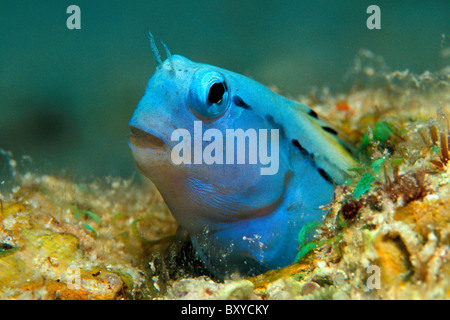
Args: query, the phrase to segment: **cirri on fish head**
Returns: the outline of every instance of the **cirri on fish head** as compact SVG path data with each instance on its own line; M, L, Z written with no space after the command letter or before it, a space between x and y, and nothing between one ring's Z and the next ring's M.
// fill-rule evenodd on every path
M128 142L138 169L155 184L178 223L189 232L194 248L202 262L219 279L237 271L244 275L254 275L272 269L283 267L293 262L299 249L297 239L299 231L306 223L322 220L327 211L319 209L333 201L334 185L344 182L349 176L347 169L356 165L354 160L341 144L335 131L317 118L316 113L306 106L277 95L258 82L236 73L210 65L193 62L181 56L170 55L164 62L160 60L129 123L131 131ZM239 145L231 133L243 132L244 144ZM174 158L174 153L183 158Z

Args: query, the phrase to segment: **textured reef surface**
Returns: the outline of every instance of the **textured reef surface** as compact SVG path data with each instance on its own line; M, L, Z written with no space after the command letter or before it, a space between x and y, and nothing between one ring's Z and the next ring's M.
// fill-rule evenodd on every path
M450 141L449 126L450 106L450 67L435 73L412 74L408 71L390 71L381 58L362 50L348 76L353 86L344 94L331 94L325 89L317 90L306 96L292 97L313 108L324 120L329 122L356 148L361 165L352 169L357 175L335 189L335 199L324 222L300 231L298 261L287 267L250 278L243 278L238 275L224 282L213 282L195 258L183 234L176 234L177 225L154 186L131 179L109 177L82 182L64 174L42 175L21 169L21 161L4 150L0 156L3 181L0 198L0 299L450 299Z

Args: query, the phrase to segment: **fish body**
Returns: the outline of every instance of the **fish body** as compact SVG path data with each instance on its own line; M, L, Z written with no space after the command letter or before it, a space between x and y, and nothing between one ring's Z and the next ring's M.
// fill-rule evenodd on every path
M221 279L236 271L244 275L254 275L293 263L298 249L298 233L306 223L322 220L327 211L319 209L333 201L334 185L344 182L348 177L347 169L355 165L353 158L340 143L335 131L318 119L314 111L304 105L277 95L261 84L242 75L210 65L194 62L175 54L159 64L155 72L148 82L145 92L129 122L131 130L128 142L138 169L155 184L178 223L188 231L198 256L212 274ZM233 137L229 135L230 129L257 134L247 137L245 157L240 159L239 147L228 149L226 145ZM266 156L270 155L272 162L251 160L251 142L267 143ZM214 141L216 148L211 154L217 162L207 161L194 152L210 150ZM182 161L174 159L174 150L183 150Z

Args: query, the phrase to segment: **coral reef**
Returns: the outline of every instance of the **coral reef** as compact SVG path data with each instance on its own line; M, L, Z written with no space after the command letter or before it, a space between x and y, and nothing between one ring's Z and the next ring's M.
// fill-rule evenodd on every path
M0 242L2 246L0 253L0 298L35 299L91 299L140 298L153 297L157 291L151 278L146 276L146 262L142 260L148 253L144 252L145 247L141 245L144 237L159 238L168 233L173 233L177 226L154 189L144 191L131 184L130 180L114 179L86 184L76 184L68 178L45 176L37 176L29 173L21 177L20 186L15 187L10 195L2 195L0 217Z

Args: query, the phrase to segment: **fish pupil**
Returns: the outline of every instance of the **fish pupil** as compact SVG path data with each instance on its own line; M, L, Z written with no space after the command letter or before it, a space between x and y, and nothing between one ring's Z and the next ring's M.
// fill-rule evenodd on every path
M209 91L208 97L208 101L212 104L219 103L222 101L223 96L225 92L225 88L223 83L214 83L211 87Z

